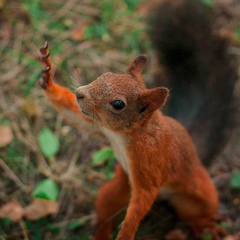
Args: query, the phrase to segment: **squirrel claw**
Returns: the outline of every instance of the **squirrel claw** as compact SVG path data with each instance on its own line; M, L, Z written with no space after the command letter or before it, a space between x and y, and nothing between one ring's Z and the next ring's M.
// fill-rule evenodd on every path
M42 76L40 80L39 81L39 85L44 89L46 89L47 88L50 76L50 68L49 66L47 67L42 70L42 75L40 76Z
M44 89L46 89L48 86L48 84L50 80L50 71L49 73L50 68L49 67L47 68L42 70L41 78L39 80L39 85Z
M41 79L40 77L39 84L43 89L46 89L48 84L47 83L46 79L43 77Z
M50 71L50 66L46 67L46 68L42 70L42 74L47 73Z
M41 54L47 54L48 52L48 42L46 41L44 46L40 48L40 50Z
M41 75L41 79L39 81L40 86L44 89L46 89L51 81L52 81L51 69L50 54L48 50L48 44L46 41L44 46L40 48L40 52L41 54L38 59L42 63L43 67Z
M40 56L39 59L42 63L45 63L47 59L50 55L49 51L48 53Z
M214 240L219 240L223 238L220 238L220 235L225 235L226 233L226 232L222 227L218 226L216 226L215 229L210 229L209 231L211 234Z

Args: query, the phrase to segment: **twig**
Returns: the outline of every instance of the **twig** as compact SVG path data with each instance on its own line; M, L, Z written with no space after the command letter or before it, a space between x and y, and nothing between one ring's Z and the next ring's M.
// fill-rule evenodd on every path
M11 169L5 162L4 160L0 158L0 165L5 171L11 180L13 180L16 184L18 186L23 189L25 188L25 185L23 183Z
M27 233L27 230L25 224L23 220L22 219L19 223L23 233L24 239L25 240L29 240Z
M78 1L74 0L69 0L71 1L66 1L64 5L63 4L62 8L59 9L54 16L54 18L59 20L61 18L67 15L69 11L70 12L77 4L75 3Z
M4 84L4 82L7 82L14 78L15 76L20 75L20 73L24 71L26 68L26 66L22 66L16 65L13 69L9 69L11 70L7 72L6 73L1 75L1 81L2 83L0 84Z
M69 180L67 179L71 178L71 176L76 168L76 163L80 153L80 151L76 151L70 161L70 163L66 172L67 173L62 174L60 178L62 180Z

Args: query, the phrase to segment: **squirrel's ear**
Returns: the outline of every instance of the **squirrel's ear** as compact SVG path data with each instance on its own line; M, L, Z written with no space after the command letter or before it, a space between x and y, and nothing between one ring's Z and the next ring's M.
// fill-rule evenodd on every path
M147 60L147 56L145 55L141 55L137 57L130 63L130 64L126 72L127 73L133 76L134 77L139 78L141 75L141 73Z
M141 97L142 106L140 111L142 112L146 110L150 111L151 112L156 110L162 107L165 103L169 94L169 90L167 88L161 87L157 87L155 88L146 90Z

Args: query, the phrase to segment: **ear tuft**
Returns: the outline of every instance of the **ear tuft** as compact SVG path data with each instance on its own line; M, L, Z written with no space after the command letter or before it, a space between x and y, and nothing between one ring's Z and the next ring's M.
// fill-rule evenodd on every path
M133 60L133 62L135 65L140 67L140 65L142 69L147 61L147 55L143 54L138 56Z
M134 77L138 78L140 76L145 64L147 61L147 56L143 54L144 55L141 55L135 58L130 64L126 72L127 73L133 76Z

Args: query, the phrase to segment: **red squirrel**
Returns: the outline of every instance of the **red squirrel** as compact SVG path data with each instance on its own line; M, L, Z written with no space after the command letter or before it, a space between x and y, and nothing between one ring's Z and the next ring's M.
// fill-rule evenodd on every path
M102 75L91 83L85 86L78 87L75 94L55 83L52 76L51 65L47 44L40 49L41 55L40 60L44 67L40 84L47 96L59 112L70 111L81 119L80 123L86 129L93 129L104 134L111 144L118 162L114 178L100 188L96 201L96 209L98 224L98 229L95 240L108 240L111 236L115 220L114 215L128 204L127 212L116 240L133 240L139 223L148 212L158 195L164 196L174 208L179 218L189 223L196 234L201 233L203 229L208 228L215 232L213 218L218 208L219 202L217 191L208 173L199 160L196 149L186 129L174 119L163 115L159 109L163 107L169 95L169 90L164 87L158 87L147 89L143 81L141 73L147 60L145 55L138 56L131 62L125 73L119 74L108 72Z

